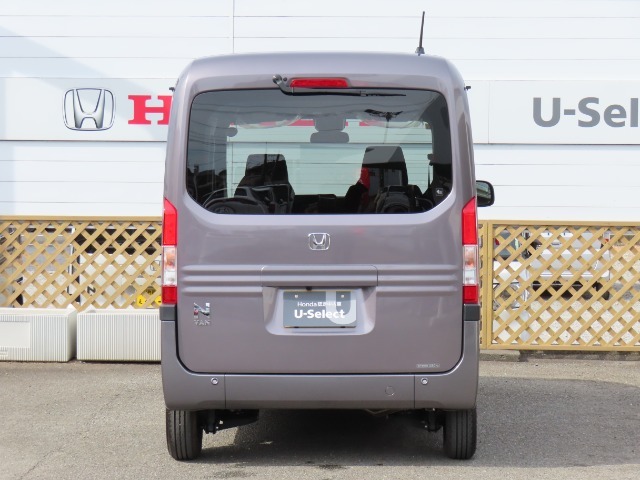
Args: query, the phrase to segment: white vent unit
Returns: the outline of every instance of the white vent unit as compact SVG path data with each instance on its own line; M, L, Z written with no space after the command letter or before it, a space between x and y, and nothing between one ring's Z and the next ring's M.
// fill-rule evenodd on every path
M77 312L72 309L58 309L0 308L0 361L67 362L75 356L76 344L76 328Z
M153 362L160 361L160 323L158 310L154 309L147 310L114 310L88 311L78 314L77 360L100 361L130 361Z

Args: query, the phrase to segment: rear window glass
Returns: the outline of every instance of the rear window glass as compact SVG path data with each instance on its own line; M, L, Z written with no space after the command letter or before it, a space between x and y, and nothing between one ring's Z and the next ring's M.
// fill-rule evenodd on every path
M364 91L363 95L330 94L288 95L277 89L204 92L195 98L191 109L188 137L186 187L190 196L205 209L216 214L378 214L417 213L432 209L450 193L452 181L450 129L446 103L442 95L434 91L392 89Z

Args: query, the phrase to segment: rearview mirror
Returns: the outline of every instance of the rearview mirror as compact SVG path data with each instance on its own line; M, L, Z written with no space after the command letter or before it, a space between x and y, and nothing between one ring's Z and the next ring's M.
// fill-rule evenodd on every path
M485 207L493 205L495 200L495 193L492 184L486 181L478 180L476 183L477 199L477 203L478 207Z

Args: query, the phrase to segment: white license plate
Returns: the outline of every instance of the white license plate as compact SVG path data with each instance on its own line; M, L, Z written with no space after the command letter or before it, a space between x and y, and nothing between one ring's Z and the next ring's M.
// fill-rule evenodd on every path
M347 290L303 290L299 291L283 291L283 322L285 327L293 328L346 327L352 328L356 326L356 302L354 292Z

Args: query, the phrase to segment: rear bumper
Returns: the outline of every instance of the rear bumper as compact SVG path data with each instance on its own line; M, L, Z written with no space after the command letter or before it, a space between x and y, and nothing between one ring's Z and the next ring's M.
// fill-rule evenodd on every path
M479 321L465 321L463 332L463 353L459 362L452 370L443 373L380 375L371 374L361 375L260 375L213 373L203 374L190 372L179 361L176 348L176 324L172 321L162 321L161 331L162 341L162 376L165 401L167 408L175 410L236 409L265 409L269 408L304 409L419 409L423 408L466 409L475 407L478 384L479 348Z

